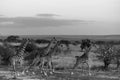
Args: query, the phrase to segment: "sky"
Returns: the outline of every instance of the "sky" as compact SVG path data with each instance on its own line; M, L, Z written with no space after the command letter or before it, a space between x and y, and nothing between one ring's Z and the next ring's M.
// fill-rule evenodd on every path
M0 0L0 34L5 35L103 35L120 34L120 0Z

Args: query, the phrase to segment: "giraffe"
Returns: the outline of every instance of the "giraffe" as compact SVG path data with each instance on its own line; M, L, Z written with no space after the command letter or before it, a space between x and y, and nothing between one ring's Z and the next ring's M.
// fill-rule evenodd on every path
M93 44L89 41L86 41L89 43L84 42L86 43L83 42L83 44L81 46L83 52L84 52L82 56L75 56L76 60L76 62L74 66L73 67L74 70L79 64L80 63L85 64L83 63L87 64L88 68L88 75L91 76L91 71L90 73L91 65L89 63L90 58L89 57L89 53L91 49L92 45Z
M45 55L41 57L41 68L44 69L44 64L47 63L47 68L48 66L50 70L53 70L49 73L52 74L54 73L54 67L52 63L52 56L54 53L55 51L56 53L56 49L57 50L60 43L60 41L54 40L51 42L51 44L48 50L50 50L46 52L49 52ZM47 74L46 75L47 77Z
M87 64L89 73L89 75L91 75L90 71L89 58L89 50L86 50L82 56L75 56L76 60L76 62L74 66L73 67L74 70L80 63L85 64Z
M22 42L20 47L19 50L17 50L15 55L11 56L10 59L9 59L11 64L13 68L13 70L15 73L14 77L16 77L16 64L19 63L21 67L23 66L24 58L24 52L26 47L29 42L29 41L30 40L26 39L22 41L24 41L23 44Z
M42 68L44 66L45 62L47 62L49 67L50 67L51 70L52 66L52 54L54 54L54 52L57 48L59 44L59 41L55 40L57 41L52 41L50 46L49 47L47 51L47 52L48 53L41 57L42 64Z
M38 65L42 68L40 69L44 69L45 62L46 63L47 63L50 69L53 69L52 62L52 55L54 52L55 48L57 48L59 40L58 42L55 37L53 37L47 47L44 48L39 50L39 53L36 54L36 56L33 61L31 65L30 63L30 67L29 65L24 71L28 70L29 69L33 66L39 63L41 63ZM46 74L45 72L44 74Z

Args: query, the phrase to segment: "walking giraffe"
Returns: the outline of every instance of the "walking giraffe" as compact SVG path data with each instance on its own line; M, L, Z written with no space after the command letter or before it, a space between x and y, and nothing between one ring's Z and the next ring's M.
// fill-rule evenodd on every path
M81 46L81 48L84 53L82 56L75 56L76 60L76 62L73 68L74 70L80 63L85 64L83 63L87 64L88 68L88 73L89 71L88 75L91 76L91 71L90 73L91 65L89 63L89 53L91 49L92 44L91 44L90 40L86 40L88 39L84 40L83 39Z
M19 50L16 51L16 54L10 57L10 62L13 68L13 70L15 73L14 77L16 77L16 64L19 63L21 67L23 66L24 58L24 52L26 47L29 42L29 41L30 40L26 39L22 41L24 41L23 44L22 42L20 47Z
M45 63L49 64L47 66L51 69L53 69L52 63L52 55L56 49L58 45L58 42L55 38L55 36L50 42L47 47L44 48L39 50L39 51L36 55L36 56L33 61L31 65L30 63L30 67L29 65L24 71L28 70L29 69L33 66L39 63L39 67L42 69L44 69L44 67ZM43 73L46 75L47 75L45 72ZM55 70L53 70L53 71L54 71Z
M43 55L41 58L42 63L41 64L43 69L45 62L49 63L48 64L48 66L51 70L53 68L52 63L52 56L57 48L59 44L59 40L58 42L54 37L52 41L51 39L51 42L47 50L47 54Z

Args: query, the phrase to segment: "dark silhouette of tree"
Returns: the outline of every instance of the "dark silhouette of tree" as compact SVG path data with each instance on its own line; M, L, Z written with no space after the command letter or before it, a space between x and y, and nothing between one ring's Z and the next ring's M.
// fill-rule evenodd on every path
M117 65L117 70L119 68L120 64L120 48L118 46L114 46L113 48L114 52L114 61L116 61Z
M97 58L98 56L98 59L103 61L104 63L104 70L107 70L109 65L114 58L114 54L113 45L109 44L105 43L107 44L99 45L99 49L98 47L97 51L94 52L98 53Z
M81 46L79 47L83 50L84 49L90 48L91 44L91 41L89 39L85 39L81 41Z
M50 41L48 40L42 39L38 39L34 42L41 44L42 43L50 43Z
M4 41L2 40L4 39L0 39L0 42Z
M0 64L4 63L3 62L2 59L4 58L0 55Z
M99 41L95 41L95 44L102 45L100 44L105 44L107 42L103 41L97 40Z
M0 46L0 54L2 58L2 61L5 62L3 63L8 65L10 62L9 61L9 57L14 55L15 53L15 48L8 46L10 47L6 47Z
M5 41L12 42L16 42L20 41L19 38L19 36L15 36L11 35L13 36L8 36L5 40Z
M5 50L1 45L0 48L0 65L2 62L4 61L2 61Z
M37 48L34 44L28 44L25 50L27 51L25 52L31 52Z
M120 41L114 41L116 40L112 41L107 42L110 44L119 45L120 43Z
M29 61L27 62L32 62L32 60L36 57L36 53L37 55L39 51L36 49L37 50L32 50L29 52L28 53L25 57L25 60Z

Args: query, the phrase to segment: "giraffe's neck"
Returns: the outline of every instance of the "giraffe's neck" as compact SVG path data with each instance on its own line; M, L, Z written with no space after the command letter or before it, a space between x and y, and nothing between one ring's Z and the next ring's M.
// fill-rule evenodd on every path
M28 43L28 42L27 40L25 44L24 42L24 44L20 50L19 49L18 55L21 56L22 56Z
M80 57L88 59L88 53L90 52L86 52Z
M57 46L57 43L55 44L50 43L46 51L47 52L46 56L51 56ZM52 49L51 50L51 48L52 48Z
M52 44L52 42L50 42L46 48L46 54L49 52Z
M91 48L91 45L90 47L85 49L84 53L81 57L81 58L85 58L88 59L89 57L89 52Z

